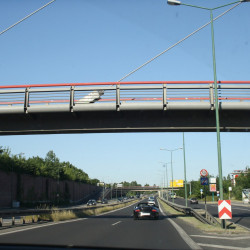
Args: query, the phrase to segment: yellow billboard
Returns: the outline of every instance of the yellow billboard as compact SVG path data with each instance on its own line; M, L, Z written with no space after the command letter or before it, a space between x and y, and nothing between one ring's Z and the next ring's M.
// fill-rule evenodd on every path
M170 181L170 186L171 188L173 183L173 187L178 187L179 188L184 186L184 181L182 180L175 180L173 181L174 182Z

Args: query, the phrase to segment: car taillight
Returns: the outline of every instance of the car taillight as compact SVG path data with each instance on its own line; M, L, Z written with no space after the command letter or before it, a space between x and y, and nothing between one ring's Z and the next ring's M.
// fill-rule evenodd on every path
M152 208L152 212L157 212L157 210L153 209Z
M136 209L135 212L140 212L140 209Z

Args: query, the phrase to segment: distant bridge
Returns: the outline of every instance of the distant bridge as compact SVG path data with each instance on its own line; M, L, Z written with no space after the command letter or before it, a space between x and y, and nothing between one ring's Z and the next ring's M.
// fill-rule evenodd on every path
M140 192L147 191L159 191L163 189L166 190L172 190L172 187L167 187L169 188L164 187L154 186L127 186L125 187L120 187L112 189L115 191L115 190L122 191L136 191ZM178 190L181 188L173 188L173 190Z
M0 135L31 134L81 133L130 132L193 131L198 132L202 131L207 132L216 131L214 93L214 86L213 81L162 81L152 82L127 82L79 83L55 84L25 85L0 86ZM220 123L221 131L239 131L244 132L250 130L250 81L218 81L218 95L220 115Z

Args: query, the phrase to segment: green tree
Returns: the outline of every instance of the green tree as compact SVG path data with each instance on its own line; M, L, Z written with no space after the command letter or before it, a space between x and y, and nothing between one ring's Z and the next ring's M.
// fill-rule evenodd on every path
M243 189L247 189L250 188L250 170L249 168L246 174L243 174L243 173L239 175L236 179L236 185L233 189L233 194L236 199L242 199L242 191Z
M91 180L88 175L82 170L77 168L69 162L61 162L54 152L51 150L47 153L45 159L38 156L26 159L23 154L11 155L11 152L9 148L5 148L0 145L0 170L8 172L24 173L33 175L38 176L50 177L55 179L77 181L77 182L88 183L96 185L100 181L96 179Z

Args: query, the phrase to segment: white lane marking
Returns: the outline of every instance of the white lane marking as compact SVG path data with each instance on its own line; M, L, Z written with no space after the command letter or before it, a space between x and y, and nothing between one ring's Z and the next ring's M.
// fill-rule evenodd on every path
M237 247L229 246L218 245L210 244L196 243L200 246L201 246L213 248L229 249L237 249L235 250L244 249L250 249L249 247L245 248L240 247L242 248Z
M171 219L169 218L166 219L170 221L170 222L175 228L179 234L182 238L187 244L191 249L197 249L201 250L203 248L199 247L199 246L196 242L192 240L186 232L177 224Z
M241 237L243 236L237 237L238 236L230 237L223 237L217 236L201 235L189 235L192 237L208 238L222 239L233 240L240 240L249 239L249 236L245 236Z
M68 221L53 222L46 224L48 223L41 225L35 225L31 227L27 228L19 229L7 232L0 233L0 236L10 234L26 231L39 228L48 226L52 226L60 224L68 223L84 220L89 219L87 218L77 218L79 219L67 220ZM124 207L122 207L122 208L111 211L98 215L96 215L96 217L99 216L115 212L129 207L138 202L137 200L136 202L131 204L131 205Z
M120 221L117 222L111 225L113 226L118 224L122 222Z
M181 237L191 249L196 249L201 250L202 248L194 241L189 236L182 228L171 219L169 218L167 218L173 226L177 231ZM164 216L166 216L161 207L160 202L158 202L160 211Z
M70 220L66 221L54 222L47 224L48 223L41 225L37 225L27 228L19 229L12 231L1 233L0 232L0 236L9 234L21 232L30 230L44 227L52 226L60 224L75 222L77 221L89 219L87 218L80 218L78 219Z
M165 212L162 210L159 200L158 203L160 212L164 215L162 216L166 216Z

